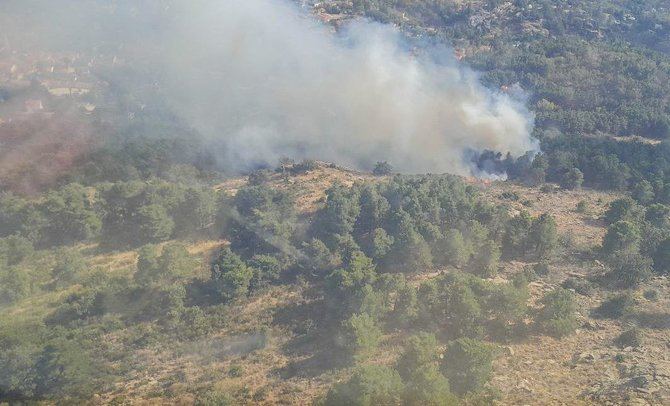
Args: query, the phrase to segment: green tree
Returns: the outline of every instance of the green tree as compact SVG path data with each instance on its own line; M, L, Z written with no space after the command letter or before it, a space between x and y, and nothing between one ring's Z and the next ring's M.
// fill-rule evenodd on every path
M627 221L618 221L618 222L611 224L608 228L602 244L602 250L604 254L609 255L625 251L637 251L640 241L639 229L634 225Z
M608 259L608 263L612 269L608 275L616 285L622 288L629 288L636 287L651 278L652 274L652 260L636 252L628 251L622 251L611 255Z
M374 168L373 170L373 174L377 176L382 176L391 174L393 170L392 166L387 162L385 161L381 161L376 163Z
M451 229L446 232L444 237L438 244L435 256L440 264L448 264L460 268L464 267L468 262L470 258L471 252L470 248L465 240L462 233L456 229Z
M576 315L576 304L574 296L570 291L560 288L556 288L544 296L540 302L542 306L535 316L535 321L540 330L550 335L557 337L565 336L572 333L575 329L577 324Z
M422 332L408 338L405 345L404 350L398 360L396 369L405 382L411 380L413 376L429 365L436 363L439 357L438 344L437 340L433 334Z
M529 237L535 253L540 258L547 258L554 252L558 244L558 239L557 226L554 218L550 215L546 213L533 220Z
M32 242L26 238L15 235L0 239L0 263L3 262L10 266L16 265L20 263L25 259L31 256L34 252L34 248Z
M37 376L36 394L41 397L55 399L69 397L84 397L89 396L94 388L94 382L93 378L97 369L86 351L82 351L82 346L75 341L59 337L53 340L46 345L37 358L35 365Z
M279 281L284 267L280 260L275 257L268 255L255 255L251 260L249 264L253 271L254 275L251 281L250 286L253 290Z
M216 194L211 188L205 187L191 187L186 190L183 199L174 211L172 211L171 216L174 220L175 224L175 232L180 236L190 237L205 233L210 228L214 225L217 209L217 198Z
M632 198L640 204L645 205L651 203L655 199L655 195L653 187L651 183L646 180L642 180L636 184L631 192Z
M159 255L157 247L155 245L149 244L141 247L138 252L138 258L136 266L136 270L134 277L135 282L141 286L146 287L159 280L159 275L160 271L158 259Z
M561 179L561 186L566 189L571 190L577 189L581 188L584 180L584 176L582 172L577 168L572 168L564 173Z
M328 275L333 269L336 264L336 258L324 243L320 240L315 238L308 242L303 242L302 249L303 257L299 261L299 265L303 273L313 276L319 276Z
M253 274L253 270L244 263L241 258L226 247L218 255L211 264L210 268L211 272L211 278L214 288L221 296L223 300L228 301L236 299L247 294Z
M67 284L73 282L79 274L85 270L87 266L84 256L77 249L67 249L63 248L56 251L56 263L52 270L52 276L57 279L60 283Z
M422 272L432 268L432 256L430 248L420 233L418 233L408 213L402 211L398 216L398 221L397 232L394 237L394 243L392 247L391 252L386 261L387 266L396 271L407 273Z
M507 224L503 238L503 253L508 257L514 257L526 255L528 241L533 221L531 216L527 211L522 211L520 214L510 220Z
M32 291L32 277L26 270L16 267L10 267L0 263L0 304L11 304L27 296Z
M643 213L642 208L638 206L634 200L628 197L624 197L611 202L609 207L604 216L605 222L608 226L620 221L627 221L636 224L641 220Z
M455 395L451 393L449 380L440 372L436 363L432 363L417 371L406 385L404 396L405 404L409 406L454 406L460 404L459 400Z
M653 268L656 273L662 274L666 274L670 273L670 237L660 243L655 252L653 256Z
M366 365L358 368L348 381L336 384L328 393L323 404L329 406L351 405L354 406L374 406L378 405L399 406L402 404L402 399L404 390L404 386L400 377L396 371L387 367L376 365Z
M372 316L366 313L354 314L342 323L342 333L339 337L340 345L352 359L359 361L367 358L378 346L381 339L382 333Z
M472 256L468 266L473 273L482 277L493 277L497 272L498 266L501 254L498 244L493 240L487 240L478 247Z
M482 389L485 384L489 381L492 375L492 365L495 355L495 349L490 345L475 339L465 338L461 338L449 343L448 347L441 366L451 385L453 391L460 395L470 392L476 392Z
M174 229L174 222L168 214L166 209L161 205L157 204L144 205L138 209L136 218L137 222L137 230L138 240L145 243L165 241L171 237Z
M38 206L47 221L47 226L42 230L43 242L46 246L56 245L66 245L74 242L86 240L98 235L102 225L101 218L93 207L89 190L78 184L70 184L57 191L47 193L45 200Z
M416 320L418 309L418 300L416 288L410 284L405 283L397 292L395 298L392 313L392 319L394 324L399 327L405 327L410 325Z

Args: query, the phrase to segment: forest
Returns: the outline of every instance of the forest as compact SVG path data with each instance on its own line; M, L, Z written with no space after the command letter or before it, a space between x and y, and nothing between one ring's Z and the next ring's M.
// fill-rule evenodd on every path
M393 25L413 41L449 44L462 62L475 69L486 87L522 101L534 117L533 136L540 148L520 156L486 149L470 154L473 171L484 179L446 174L405 174L393 168L401 162L379 161L373 167L349 169L330 162L286 156L273 165L234 169L212 141L171 111L159 86L133 86L143 75L119 68L95 72L108 88L79 98L53 96L35 80L21 89L0 83L0 106L41 96L52 115L26 120L0 121L0 354L0 404L158 404L477 405L559 401L526 381L504 382L510 369L544 376L532 351L560 351L560 385L577 387L567 401L626 403L639 396L661 405L670 398L670 366L663 364L670 327L668 276L670 272L670 9L664 0L531 1L352 0L314 4L315 15L339 16L334 22L358 17ZM617 384L574 383L586 364L605 370L604 364L617 373ZM80 114L82 102L105 106L90 114Z

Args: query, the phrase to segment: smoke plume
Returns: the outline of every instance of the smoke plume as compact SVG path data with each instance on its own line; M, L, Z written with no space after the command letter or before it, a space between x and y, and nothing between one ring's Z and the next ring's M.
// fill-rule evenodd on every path
M275 163L282 157L321 159L359 168L370 168L376 161L387 160L397 169L406 172L450 172L467 175L473 172L468 153L490 150L519 155L536 147L530 135L532 117L522 105L503 94L486 89L473 71L456 61L448 49L432 46L416 52L394 27L358 20L336 33L303 10L282 0L218 0L133 2L126 0L102 6L93 1L52 1L40 4L48 10L60 3L60 12L53 12L50 21L39 20L39 28L31 32L79 46L82 42L95 41L96 49L108 49L100 44L115 44L127 65L145 67L170 109L208 139L222 166L242 170ZM61 11L64 3L71 5L72 13ZM11 4L33 4L41 3L27 0Z

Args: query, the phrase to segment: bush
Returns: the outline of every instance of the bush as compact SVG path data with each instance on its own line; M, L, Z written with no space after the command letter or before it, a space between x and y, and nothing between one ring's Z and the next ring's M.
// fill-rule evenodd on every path
M327 394L324 403L325 406L334 406L349 405L364 406L387 405L401 405L404 390L404 386L398 373L394 370L387 367L376 365L366 365L357 369L349 380L345 382L336 384Z
M563 282L561 286L565 289L573 290L577 293L585 296L589 296L593 290L593 286L588 280L580 278L570 277Z
M561 180L561 186L566 189L572 190L573 189L580 189L584 180L584 176L582 172L577 168L572 168L564 174Z
M658 301L659 297L659 293L657 290L653 289L646 289L643 294L644 298L650 301L654 301L652 302Z
M438 360L438 343L434 335L428 333L422 332L409 338L406 344L403 352L398 360L396 369L404 380L409 380L428 365L434 363Z
M0 264L0 304L10 304L27 296L31 291L31 285L32 277L23 269L12 267L6 267Z
M643 282L647 281L652 275L652 260L636 252L625 251L618 252L611 256L608 261L612 269L609 273L608 276L616 286L626 289L636 287Z
M536 274L540 276L545 276L549 275L550 267L548 263L544 261L539 262L533 266L533 269Z
M258 170L251 172L248 176L248 184L252 186L256 186L261 185L268 182L270 179L271 174L270 171L261 169L262 170Z
M378 346L381 339L382 333L380 329L377 325L373 317L365 313L353 315L342 323L342 334L340 337L340 345L346 352L348 356L357 361L367 358Z
M215 290L220 294L222 299L226 301L233 300L247 294L253 274L253 270L244 263L241 258L226 247L218 255L211 264L210 268L211 272L211 279Z
M250 289L257 289L279 281L283 270L283 266L279 259L269 255L254 255L248 264L252 268L254 275L250 284Z
M535 318L535 322L539 329L547 334L557 337L561 337L570 334L575 330L577 323L575 315L576 309L576 304L572 293L562 288L557 288L546 294L541 301L542 308L538 312Z
M623 293L611 297L602 302L599 307L594 310L594 315L601 318L607 318L614 319L619 318L630 313L635 304L635 300L630 293Z
M640 241L640 236L639 229L633 224L627 221L617 221L609 226L606 234L603 240L602 247L603 254L610 255L625 251L636 251Z
M157 246L149 244L141 247L138 251L138 258L136 266L136 271L134 275L134 281L141 286L146 287L159 279L159 267L158 260L159 256Z
M529 243L532 247L536 256L540 258L549 258L557 247L558 243L557 225L554 219L551 215L545 213L533 220L529 236Z
M487 240L478 247L472 257L468 266L474 274L483 278L487 278L495 276L497 272L500 258L501 255L499 245L493 240Z
M621 348L630 347L639 347L642 342L642 336L640 332L637 328L632 328L621 333L615 340L615 344Z
M198 397L194 404L197 406L232 406L236 404L235 400L232 396L227 393L214 390L211 390Z
M25 259L31 256L34 252L34 248L32 242L25 238L18 236L11 236L0 239L0 263L4 260L5 264L10 266L17 265Z
M495 348L490 345L474 339L466 338L461 338L449 344L441 366L451 385L453 391L460 395L470 392L476 392L482 389L492 376L492 365L495 355Z
M295 165L294 164L291 171L293 174L297 174L304 173L315 170L319 168L319 165L317 161L308 159L306 159Z
M588 202L584 200L580 200L577 204L575 209L578 213L582 213L583 214L587 213L589 209Z
M670 237L660 243L655 252L653 256L653 267L655 272L661 274L670 274Z
M374 168L373 170L373 174L377 176L383 176L391 174L393 170L392 166L387 162L385 161L381 161L376 163Z
M407 382L404 395L405 404L409 406L454 406L460 404L458 398L451 393L449 381L439 370L436 364L432 363L425 366L414 373L411 380Z
M643 213L643 209L637 205L635 201L628 197L623 198L612 201L604 216L605 224L610 225L620 221L627 221L633 223L637 223L641 218Z
M139 208L137 212L137 216L136 220L138 241L145 243L165 241L171 237L175 226L174 222L162 205L156 204L151 204Z
M83 272L87 266L86 261L82 254L78 250L72 249L59 249L56 253L56 263L52 270L52 276L59 282L65 284L73 282L79 273Z

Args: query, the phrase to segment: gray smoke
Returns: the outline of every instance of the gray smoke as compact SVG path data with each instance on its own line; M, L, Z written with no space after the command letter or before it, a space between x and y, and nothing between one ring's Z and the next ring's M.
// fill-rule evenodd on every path
M472 151L492 150L519 155L537 147L531 136L532 117L525 107L505 95L485 89L473 71L458 63L448 50L434 48L412 53L394 27L356 20L337 35L304 11L282 0L197 0L193 1L153 1L132 6L129 13L116 13L114 18L101 24L100 6L83 11L76 6L77 21L67 25L78 28L62 38L100 38L112 34L134 51L126 54L126 63L149 65L156 71L156 81L171 108L213 143L223 165L240 169L275 164L280 157L321 159L361 168L369 168L375 161L388 160L398 169L407 172L450 172L467 175L473 172L467 154ZM93 33L81 32L83 17L97 24Z

